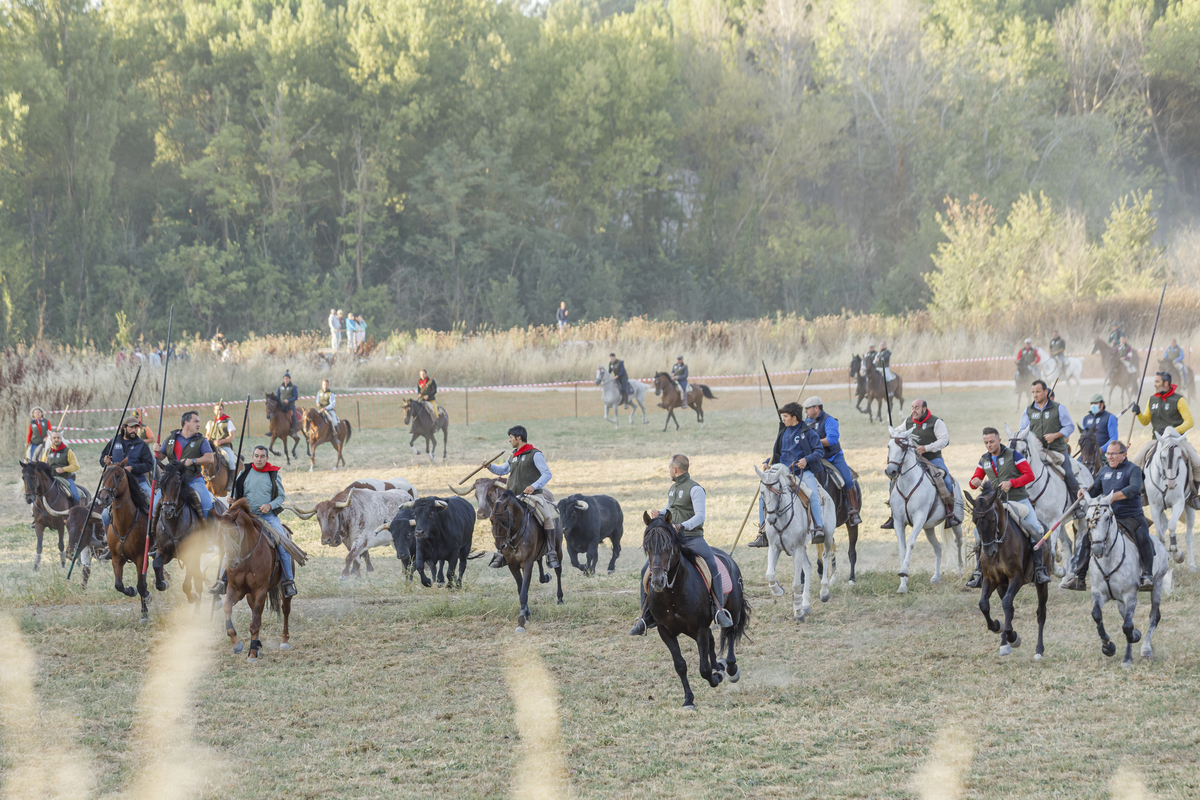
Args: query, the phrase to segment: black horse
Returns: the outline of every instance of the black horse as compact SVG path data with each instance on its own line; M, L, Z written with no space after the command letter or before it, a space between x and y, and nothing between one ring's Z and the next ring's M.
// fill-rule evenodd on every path
M848 501L844 496L844 490L838 486L833 477L834 470L827 467L825 471L825 481L822 487L833 499L837 512L835 527L845 527L849 539L848 555L850 566L849 582L853 585L855 581L855 568L857 557L856 547L859 534L859 525L852 525L848 523L850 507ZM861 485L856 478L854 484L859 498L863 497ZM823 561L818 558L817 563L817 575L823 575ZM836 565L836 556L832 556L832 564Z
M448 414L444 408L439 407L439 414L436 422L423 402L410 399L404 402L403 406L405 413L404 424L411 424L411 430L410 446L415 454L420 452L413 446L416 438L423 437L426 441L426 453L433 462L436 451L436 433L440 430L443 436L443 460L447 458Z
M737 682L740 676L733 647L743 636L751 610L744 593L741 573L736 563L723 551L713 548L713 552L728 568L732 587L725 604L733 620L733 627L721 629L720 647L716 648L710 627L714 618L710 592L698 568L688 560L681 559L682 534L672 527L670 513L652 519L647 511L643 518L646 525L643 547L649 561L641 573L650 572L646 606L656 623L660 636L670 651L685 692L683 708L694 710L694 696L687 678L687 665L679 647L678 636L683 633L697 641L700 658L700 674L715 689L728 674L730 682ZM718 651L726 653L724 658L718 658Z
M867 408L865 412L868 416L869 420L873 419L871 407L873 402L877 402L877 412L874 418L883 423L883 406L886 401L890 420L890 413L893 401L897 402L903 407L904 400L902 379L892 371L892 378L885 383L884 378L884 373L878 369L873 360L866 360L862 365L863 367Z
M866 382L866 377L861 374L862 356L855 353L852 358L849 370L849 379L856 382L856 410L864 413L861 407L862 400L866 397L867 393Z

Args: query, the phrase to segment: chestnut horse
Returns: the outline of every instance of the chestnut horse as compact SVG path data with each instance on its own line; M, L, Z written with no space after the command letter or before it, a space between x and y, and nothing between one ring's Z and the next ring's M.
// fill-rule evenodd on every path
M1093 347L1090 353L1098 353L1101 357L1103 369L1106 376L1106 382L1110 387L1112 393L1109 399L1114 399L1118 388L1122 393L1122 404L1138 394L1138 371L1139 359L1135 350L1132 360L1128 363L1133 367L1132 371L1127 364L1116 353L1114 348L1098 337L1094 337Z
M672 379L666 372L657 372L654 377L655 394L664 397L658 406L667 410L668 414L663 430L666 431L671 421L675 422L678 431L680 425L674 414L674 409L683 407L679 389ZM690 408L695 411L699 423L704 424L704 414L702 408L703 398L716 399L707 385L688 382L688 403Z
M421 437L426 440L426 452L432 463L436 454L436 433L441 430L443 437L443 461L447 456L447 443L449 421L447 411L439 405L439 414L436 421L423 401L408 399L402 404L405 413L404 424L411 424L410 433L410 447L416 455L420 452L413 446L416 438Z
M74 506L68 511L66 519L67 535L67 550L75 554L78 550L82 573L81 588L85 590L89 581L93 556L103 560L108 558L108 548L104 529L101 523L102 514L85 506Z
M227 496L231 491L235 474L230 470L222 448L218 447L210 438L209 443L215 455L215 459L213 465L203 465L201 473L209 490L214 498ZM245 466L243 457L237 456L237 473Z
M128 459L105 467L97 495L97 505L110 507L111 522L107 529L106 536L115 580L114 585L115 590L129 597L141 596L141 616L143 620L147 619L149 594L143 567L143 563L149 526L149 498L143 497L140 488L135 488L125 468ZM134 566L137 588L124 586L124 569L127 562Z
M327 417L316 408L309 408L303 413L302 422L302 428L307 440L307 446L310 457L310 472L315 468L315 450L317 446L327 442L334 446L337 452L337 457L333 470L337 472L338 464L344 465L343 448L350 438L352 433L349 421L343 419L339 419L338 430L339 442L335 442L332 433L332 427Z
M206 542L204 536L208 531L198 496L185 482L186 469L181 462L169 462L163 468L158 486L160 507L156 511L154 537L157 553L153 566L156 577L156 589L161 592L169 587L164 575L164 565L177 558L184 565L184 578L182 588L190 603L194 604L198 611L203 587L203 577L199 561ZM214 513L220 508L214 504Z
M277 439L282 441L285 458L289 466L291 457L296 457L296 450L299 444L302 427L300 423L300 409L296 409L295 414L290 414L282 409L278 395L274 393L265 393L266 411L270 438L268 446L269 452L273 455L280 455L272 448ZM289 436L294 440L289 457L286 441Z
M493 501L490 518L496 548L504 557L518 588L520 608L516 632L523 632L531 616L528 604L528 596L534 562L540 563L540 558L546 547L546 531L530 509L510 490L506 489ZM557 525L555 541L550 544L557 549L560 565L563 551L561 525ZM563 601L560 567L555 568L557 580L557 603L561 605Z
M292 598L282 597L281 584L283 577L282 567L275 550L279 546L266 534L263 524L250 513L246 498L238 498L224 515L215 515L221 530L227 578L227 592L224 602L225 626L235 655L241 653L244 648L232 623L232 610L244 597L252 612L248 660L256 661L263 646L258 637L261 627L263 610L269 598L271 610L278 614L282 611L283 625L280 650L290 650L289 619ZM302 551L292 549L294 564L299 567L305 563Z
M33 568L35 572L39 567L42 555L44 529L48 527L58 531L59 539L60 565L66 566L64 539L67 513L73 505L90 506L90 495L84 487L79 486L80 504L73 504L70 493L56 478L52 468L43 462L25 461L21 462L25 501L33 507L33 521L31 525L36 533L36 553Z

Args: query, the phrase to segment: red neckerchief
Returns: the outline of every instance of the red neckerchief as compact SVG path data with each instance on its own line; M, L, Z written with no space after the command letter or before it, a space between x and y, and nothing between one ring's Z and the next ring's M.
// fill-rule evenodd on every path
M276 472L280 470L280 467L271 464L268 462L261 469L252 463L251 466L256 472L268 473L269 472Z
M215 422L222 422L227 420L231 418L227 415L220 415L222 416L216 418Z
M424 388L427 384L429 381L429 379L419 379L418 382L418 388Z
M513 452L512 458L516 458L534 449L532 445L527 443L521 447Z
M1172 383L1169 390L1164 392L1156 393L1155 397L1156 396L1164 400L1169 398L1173 394L1174 394L1177 388L1177 385Z
M43 436L51 430L51 427L48 419L44 418L36 420L31 420L31 426L36 426Z
M914 420L914 425L920 425L924 423L928 420L932 413L927 409L924 417L920 420Z
M67 449L65 442L58 448L50 448L50 452L54 453L58 453L63 451Z

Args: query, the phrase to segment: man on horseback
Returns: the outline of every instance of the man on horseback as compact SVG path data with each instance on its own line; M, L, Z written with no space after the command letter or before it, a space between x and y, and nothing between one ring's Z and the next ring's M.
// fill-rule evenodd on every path
M1031 530L1038 532L1037 539L1046 533L1024 487L1034 481L1034 472L1023 454L1005 447L996 428L986 426L983 430L983 441L986 449L968 485L978 490L985 479L989 479L1006 501L1021 507L1025 511L1019 516ZM1044 584L1051 582L1040 551L1034 551L1035 583ZM965 585L971 588L979 588L982 576L977 560L976 569ZM1036 542L1032 534L1027 533L1032 542Z
M1163 359L1172 363L1182 375L1184 364L1184 351L1175 338L1173 338L1169 347L1165 349Z
M293 383L289 372L285 371L281 384L276 393L280 403L279 408L287 413L289 422L289 433L294 433L297 427L295 407L299 397L298 389Z
M1038 374L1037 365L1041 358L1032 344L1031 338L1027 338L1024 343L1023 347L1019 350L1016 361L1018 369L1018 375L1023 372Z
M825 453L818 431L801 421L804 413L798 403L787 403L780 410L781 427L774 446L771 458L763 462L764 468L779 463L787 464L792 474L796 475L807 488L809 493L809 508L814 524L811 540L815 545L824 541L822 510L817 487L825 482L825 470L821 460ZM760 495L759 501L760 513L759 537L748 545L754 547L768 547L765 531L766 521L765 498Z
M879 351L875 357L874 362L879 371L883 374L885 381L889 381L893 378L889 368L892 354L884 340L879 343Z
M217 450L221 452L231 472L236 471L235 457L230 446L237 428L232 420L224 412L223 400L214 405L213 418L206 424L205 436Z
M73 504L78 504L80 500L79 491L75 482L75 475L79 469L79 464L73 451L65 444L60 431L50 431L48 443L41 456L40 461L49 465L55 473L58 480L65 481L69 488Z
M808 425L817 435L824 450L823 458L834 466L843 481L842 498L846 512L848 525L860 525L861 500L840 444L840 428L838 420L824 411L822 398L814 395L804 401L803 406ZM885 349L880 352L878 358L884 358Z
M905 430L916 431L917 453L928 464L938 468L942 473L942 481L933 480L933 483L945 507L947 527L953 527L962 523L955 513L955 504L953 490L953 479L940 452L949 444L948 430L944 420L932 415L923 399L914 399L911 405L911 415L905 421ZM890 517L880 528L894 530L894 520Z
M683 356L679 355L676 362L671 369L671 374L672 378L676 383L679 389L682 406L685 410L689 408L687 397L687 391L688 368L684 361Z
M1125 337L1123 330L1119 322L1113 322L1107 340L1108 344L1116 350L1117 347Z
M1136 402L1131 407L1141 425L1151 425L1155 437L1132 459L1137 466L1144 469L1157 445L1157 439L1169 425L1181 436L1193 427L1194 421L1186 400L1177 390L1177 385L1172 382L1173 376L1168 371L1155 374L1155 393L1151 398L1144 412ZM1200 510L1200 456L1188 439L1181 439L1180 444L1190 463L1192 481L1187 502L1190 508Z
M1111 506L1118 524L1133 540L1138 550L1141 569L1139 588L1147 588L1153 585L1153 550L1147 521L1142 511L1141 498L1144 479L1142 469L1127 459L1126 446L1117 439L1110 442L1106 451L1107 467L1103 468L1087 494ZM1075 572L1064 579L1060 586L1066 589L1085 590L1091 552L1090 535L1079 535L1075 561ZM1077 495L1081 501L1086 492L1080 490Z
M513 447L513 452L508 461L498 466L489 462L483 463L493 475L508 475L507 488L523 502L546 531L546 548L543 554L546 558L548 567L554 570L560 566L555 543L559 516L557 507L544 496L543 490L553 477L542 452L526 442L527 430L519 425L508 429L509 444ZM490 564L494 568L504 567L506 563L502 553L496 552Z
M710 589L712 599L716 608L715 620L721 628L730 628L734 624L729 613L724 607L724 597L722 580L715 556L703 536L703 526L706 516L706 497L704 489L689 476L690 462L686 455L676 454L669 460L668 469L673 482L668 492L668 504L665 509L650 512L653 519L669 512L674 529L684 535L680 556L692 558L701 557L708 566L712 581ZM642 611L629 635L643 635L649 627L655 624L647 608L643 586Z
M1126 337L1122 335L1119 340L1119 344L1115 347L1114 351L1117 356L1126 366L1127 370L1132 373L1136 371L1136 363L1135 359L1136 353L1129 343Z
M336 395L331 392L328 379L322 379L321 389L317 395L317 408L330 424L331 436L335 447L341 447L341 442L338 433L339 421L335 412L336 400Z
M1098 448L1100 452L1105 452L1108 442L1119 439L1118 424L1117 416L1106 410L1104 398L1101 394L1097 394L1092 397L1089 412L1083 419L1081 423L1081 431L1096 430Z
M132 483L136 483L147 501L150 496L149 476L154 466L153 457L149 448L140 434L141 424L134 415L124 419L120 435L103 448L99 461L103 468L127 459L125 470ZM111 507L105 507L102 512L102 525L106 530L111 524Z
M1031 389L1033 401L1022 414L1019 428L1031 430L1038 438L1045 450L1059 454L1062 458L1061 466L1069 497L1078 494L1079 486L1075 477L1070 456L1069 439L1075 428L1068 409L1051 398L1045 381L1039 379L1032 382ZM1077 516L1083 517L1083 510L1080 506L1076 512Z
M1068 366L1065 353L1066 347L1065 340L1060 336L1058 331L1054 330L1048 346L1049 356L1057 362L1060 374L1066 375Z
M235 481L232 499L247 498L251 515L272 528L280 538L289 535L277 515L286 501L286 495L279 474L279 467L269 464L267 448L258 444L253 451L251 464L245 466ZM275 549L279 559L283 576L281 587L283 597L293 597L298 593L294 580L294 568L290 553L283 547L277 545ZM227 577L223 563L219 576L210 591L215 597L226 593Z
M619 360L614 353L610 353L610 360L608 370L610 374L614 375L619 387L621 395L620 405L627 404L632 393L632 390L623 360Z
M26 444L27 448L26 455L26 460L33 461L38 457L45 444L52 427L50 421L44 417L44 410L39 406L35 406L31 411L31 417L27 433Z
M418 400L424 403L426 408L432 416L435 423L439 416L439 408L436 402L436 396L438 388L435 380L430 377L425 369L421 369L419 375L419 379L417 383Z
M186 484L196 493L200 501L203 519L208 519L213 505L213 498L206 485L202 473L202 467L214 464L216 457L207 439L201 434L198 411L190 410L183 414L181 420L181 428L173 431L164 439L161 449L155 451L154 456L158 461L178 462L183 465Z

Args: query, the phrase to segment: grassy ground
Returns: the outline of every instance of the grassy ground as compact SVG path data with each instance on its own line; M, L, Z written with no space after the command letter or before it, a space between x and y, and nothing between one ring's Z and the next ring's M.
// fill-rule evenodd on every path
M833 599L799 626L791 620L791 598L772 598L763 581L765 551L737 548L754 615L740 654L742 682L712 690L699 679L693 648L686 648L699 712L682 712L682 691L665 648L655 636L633 640L625 634L636 611L642 509L663 505L668 456L685 452L709 494L709 541L729 548L756 487L752 467L768 452L775 429L769 412L712 410L707 425L664 434L654 424L613 430L598 418L545 421L531 427L531 440L547 452L559 492L609 493L626 509L626 549L613 576L564 572L565 605L556 607L546 586L530 592L534 621L526 635L513 634L517 604L511 578L472 560L462 592L414 587L403 581L397 560L380 551L376 572L358 582L338 581L345 551L322 547L314 523L297 522L298 541L315 556L300 577L289 653L276 650L281 623L268 617L261 636L269 649L257 667L229 653L213 620L183 729L190 731L194 762L216 757L196 789L202 796L299 797L493 796L512 791L522 758L564 764L570 794L591 797L897 797L958 796L946 749L963 761L961 796L982 798L1043 796L1091 798L1104 794L1120 769L1118 796L1134 796L1139 780L1156 797L1195 797L1200 789L1194 754L1200 735L1194 688L1200 675L1197 577L1177 571L1175 594L1165 601L1154 660L1126 671L1100 654L1086 595L1052 589L1045 661L1032 661L1034 593L1019 596L1017 624L1027 644L1005 660L951 563L941 586L927 583L934 557L924 538L918 543L910 595L897 597L895 537L877 527L885 517L884 432L839 400L828 409L842 418L850 463L864 476L866 499L857 586L848 587L843 534ZM147 767L135 710L145 671L160 662L158 644L173 629L164 609L183 605L176 589L155 598L155 623L138 625L133 602L116 595L103 568L85 593L53 564L31 573L32 544L18 484L0 483L0 599L37 659L32 683L48 719L70 719L71 726L42 726L36 742L45 749L78 748L101 795L121 795ZM329 495L355 477L404 475L423 493L438 493L504 445L502 423L459 428L445 468L410 455L399 433L371 433L351 446L343 472L284 470L285 486L300 505ZM950 467L963 478L981 451L979 428L1016 419L1007 394L978 392L929 398L951 429ZM561 729L557 748L538 749L514 718L513 673L544 664ZM10 777L26 757L8 725L2 767ZM475 548L490 548L490 531L480 525ZM790 582L791 564L781 558L781 583ZM249 615L241 610L234 618L244 634Z

